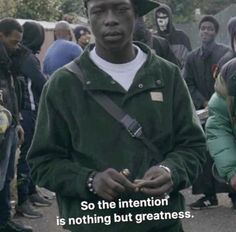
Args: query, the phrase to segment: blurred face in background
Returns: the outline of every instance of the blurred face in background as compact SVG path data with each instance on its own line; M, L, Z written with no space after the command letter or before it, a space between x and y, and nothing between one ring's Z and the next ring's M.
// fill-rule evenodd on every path
M91 37L91 33L87 32L86 32L82 34L78 40L78 44L82 45L84 47L90 43Z
M166 31L168 26L169 20L169 19L168 15L162 12L158 12L157 11L156 16L157 23L160 29L160 31Z
M3 34L5 33L0 32L0 41L2 42L6 49L9 55L10 55L15 52L18 47L20 42L21 42L23 35L24 34L16 30L14 30L8 35Z
M199 31L200 37L203 43L208 43L214 41L217 34L215 28L214 24L212 22L206 21L204 22L202 22L199 28Z

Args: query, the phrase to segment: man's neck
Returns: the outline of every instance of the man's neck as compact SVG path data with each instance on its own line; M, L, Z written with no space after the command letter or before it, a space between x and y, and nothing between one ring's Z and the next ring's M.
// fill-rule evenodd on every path
M117 50L115 51L112 50L108 51L105 53L102 51L96 48L96 53L103 59L111 63L118 64L126 63L131 61L136 57L137 51L134 46L130 46L129 48L123 48L118 51ZM124 51L125 49L125 53Z

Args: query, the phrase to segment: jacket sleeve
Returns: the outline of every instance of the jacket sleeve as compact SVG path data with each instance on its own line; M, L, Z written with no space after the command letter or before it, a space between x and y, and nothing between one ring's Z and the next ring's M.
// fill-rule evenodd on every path
M206 125L207 143L210 153L214 160L218 171L221 176L230 181L231 177L236 174L236 146L233 131L232 125L229 117L227 108L227 104L224 98L220 97L216 92L212 97L209 103L209 108L210 116L207 121Z
M81 167L79 163L73 162L70 158L72 152L70 148L71 144L71 140L69 130L66 121L57 106L55 108L55 102L53 102L52 97L55 101L55 95L61 94L54 90L57 88L50 88L50 83L46 83L41 96L35 132L30 150L28 154L28 161L31 168L32 177L35 183L48 189L54 192L59 192L61 195L75 197L79 196L84 199L88 199L92 194L87 189L87 177L93 171L85 167ZM62 105L61 108L66 107ZM51 96L54 95L54 98Z
M187 85L191 96L195 107L197 110L203 108L204 103L206 100L202 94L201 94L197 88L196 83L194 79L195 74L192 66L192 57L190 54L187 58L184 68L183 74L183 78L185 79Z
M46 79L42 73L41 71L39 62L36 57L32 54L30 54L22 63L22 65L21 70L25 77L30 78L33 84L34 88L37 92L40 97L44 84L46 83Z
M206 160L206 143L205 136L193 105L186 85L184 80L178 75L177 76L175 84L173 111L173 129L175 144L174 149L168 153L167 152L166 159L161 163L170 168L172 172L172 177L174 184L174 190L178 190L183 189L190 186L201 172L204 164Z

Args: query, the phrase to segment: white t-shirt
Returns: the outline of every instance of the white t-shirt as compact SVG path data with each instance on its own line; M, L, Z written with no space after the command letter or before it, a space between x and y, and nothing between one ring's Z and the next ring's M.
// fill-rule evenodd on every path
M90 57L93 62L102 70L107 73L127 91L130 87L133 81L136 74L141 67L145 62L147 58L147 54L142 51L138 46L133 45L137 50L137 54L135 58L131 61L126 63L118 64L111 63L103 59L97 55L95 46L94 48L90 53Z

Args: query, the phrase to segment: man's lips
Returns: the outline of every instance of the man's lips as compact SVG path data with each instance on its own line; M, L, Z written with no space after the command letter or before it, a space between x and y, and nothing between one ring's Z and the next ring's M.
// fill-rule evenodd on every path
M104 38L107 40L112 41L118 40L122 38L122 33L118 32L108 32L104 34Z

